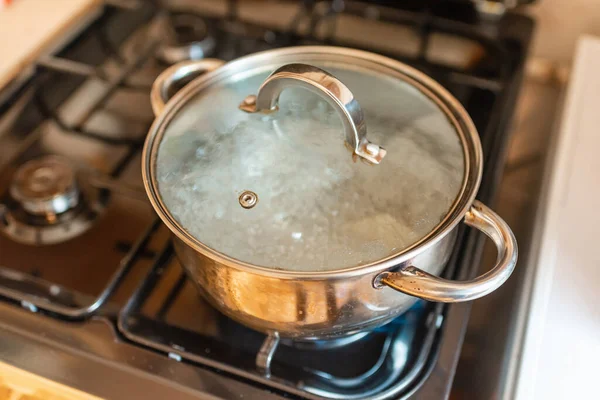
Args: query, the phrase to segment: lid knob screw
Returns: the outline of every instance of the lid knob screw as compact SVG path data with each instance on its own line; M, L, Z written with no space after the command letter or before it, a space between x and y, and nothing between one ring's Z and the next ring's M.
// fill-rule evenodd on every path
M250 191L244 191L239 197L239 201L240 205L244 208L249 209L253 207L257 204L258 200L258 196L254 192Z

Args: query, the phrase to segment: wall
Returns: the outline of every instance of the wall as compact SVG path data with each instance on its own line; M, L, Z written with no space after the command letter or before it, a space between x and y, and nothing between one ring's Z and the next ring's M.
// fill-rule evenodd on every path
M537 0L538 4L526 7L525 12L537 20L537 30L532 51L532 56L543 58L563 64L570 64L574 53L576 40L583 33L591 34L600 36L600 0Z

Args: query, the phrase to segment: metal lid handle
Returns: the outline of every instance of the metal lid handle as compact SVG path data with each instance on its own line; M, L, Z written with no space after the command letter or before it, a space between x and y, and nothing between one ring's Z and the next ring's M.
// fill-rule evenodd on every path
M303 87L317 94L333 106L342 117L345 139L352 148L355 154L374 164L379 164L387 152L378 145L369 142L366 138L366 125L361 107L350 90L338 78L319 68L305 64L294 63L285 65L274 71L261 85L256 96L252 95L246 97L239 107L242 110L250 113L259 112L272 112L277 111L280 93L287 87Z
M425 272L415 267L408 267L396 272L385 272L376 279L380 286L385 285L404 293L417 297L432 301L449 303L470 301L484 296L500 287L511 275L516 265L518 254L516 239L507 224L499 216L486 206L476 200L465 217L465 224L480 230L484 233L493 241L497 248L498 254L496 265L488 272L470 281L454 281L443 279Z

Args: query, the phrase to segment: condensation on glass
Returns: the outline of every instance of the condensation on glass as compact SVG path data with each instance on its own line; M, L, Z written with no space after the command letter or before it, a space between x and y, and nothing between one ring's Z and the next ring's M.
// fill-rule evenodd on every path
M290 88L282 91L278 112L249 114L237 108L245 97L256 92L273 68L262 68L234 76L201 92L178 111L167 127L156 160L158 186L161 198L179 224L195 238L209 247L232 258L257 266L298 271L324 271L350 268L372 263L402 251L430 233L448 213L460 193L464 178L465 160L461 141L455 128L441 109L418 89L405 82L360 67L331 62L310 63L334 75L351 90L364 112L368 138L387 150L387 157L377 166L353 158L344 141L340 116L320 97L302 88ZM253 192L259 200L251 207L244 207L240 195Z

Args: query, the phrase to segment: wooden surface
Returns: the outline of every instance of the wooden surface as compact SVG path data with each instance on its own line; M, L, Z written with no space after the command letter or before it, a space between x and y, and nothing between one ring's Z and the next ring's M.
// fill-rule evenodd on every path
M101 400L100 398L87 394L69 387L41 377L7 364L0 362L0 400Z
M0 11L0 90L41 55L51 51L59 46L80 28L84 26L89 20L100 8L102 0L16 0Z

